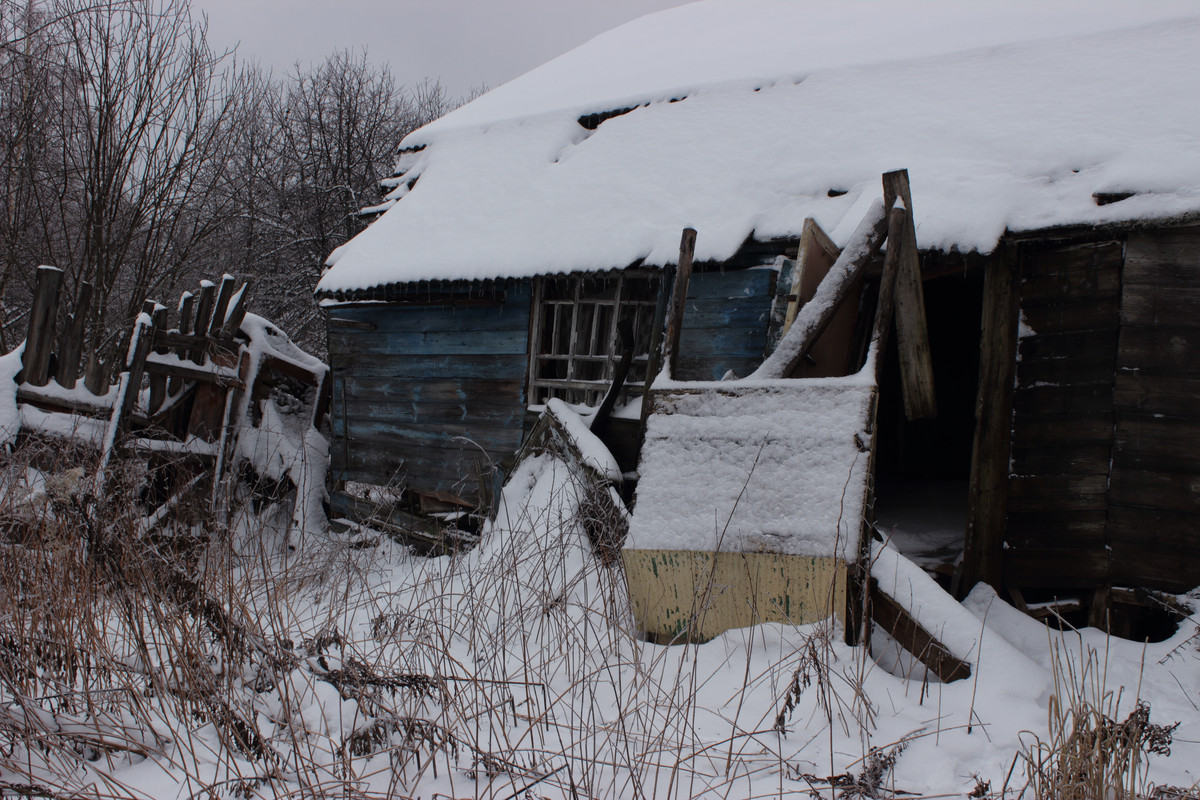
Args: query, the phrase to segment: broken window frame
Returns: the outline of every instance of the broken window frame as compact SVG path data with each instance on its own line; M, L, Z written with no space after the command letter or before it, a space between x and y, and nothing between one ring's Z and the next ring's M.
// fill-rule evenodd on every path
M531 407L543 406L552 396L573 404L598 406L608 391L621 353L616 341L619 320L629 316L634 322L635 353L622 393L622 399L641 393L648 364L651 333L662 276L658 271L629 269L620 271L544 276L534 281L530 336L530 356L526 396Z

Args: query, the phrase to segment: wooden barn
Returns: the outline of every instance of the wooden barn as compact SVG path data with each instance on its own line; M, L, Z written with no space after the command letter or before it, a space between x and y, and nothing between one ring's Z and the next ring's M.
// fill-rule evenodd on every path
M791 600L868 584L871 535L887 538L962 595L983 580L1032 614L1062 613L1121 631L1141 623L1138 612L1200 583L1200 365L1200 55L1200 19L1172 6L1116 5L1102 18L1055 7L982 3L950 8L901 3L876 8L871 28L850 23L859 9L774 0L709 0L648 16L603 35L407 136L375 223L332 257L316 292L327 312L332 388L332 498L336 514L434 531L418 514L486 507L548 402L560 399L592 422L624 472L623 498L634 508L624 558L641 624L652 635L698 634L761 619L804 619ZM680 603L720 570L758 574L772 600L746 618L741 594L702 632Z

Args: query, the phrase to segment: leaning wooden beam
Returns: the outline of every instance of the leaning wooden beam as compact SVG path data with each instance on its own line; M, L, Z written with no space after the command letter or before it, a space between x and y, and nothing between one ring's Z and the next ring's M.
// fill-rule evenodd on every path
M678 353L688 290L697 234L694 228L685 228L682 232L678 265L676 271L670 308L668 313L667 330L663 363L667 370L667 377L673 377L673 362ZM648 376L648 382L653 380L653 376Z
M32 309L29 316L29 322L23 361L23 381L34 386L43 386L48 383L51 352L53 344L62 271L52 266L39 266L36 275L36 285Z
M103 493L107 477L107 469L119 434L126 429L139 392L146 358L149 354L153 343L153 323L149 315L141 314L136 320L133 329L125 367L119 378L117 394L113 405L112 412L101 448L101 458L97 473L99 479L98 490Z
M872 619L886 631L901 645L946 683L971 677L971 665L957 658L898 603L881 590L875 580L870 579L869 599Z
M85 281L80 284L76 306L60 341L56 381L65 388L73 389L77 383L85 329L91 306L92 284Z
M905 208L901 205L895 205L889 213L888 232L887 239L889 243L884 262L869 354L877 384L881 375L883 356L892 322L897 290L898 276L904 256L903 233L907 216Z
M231 300L230 307L220 331L220 336L224 338L231 338L238 332L247 312L246 305L248 284L244 283Z
M801 310L792 326L780 341L775 350L749 377L753 379L775 379L789 377L799 365L821 332L826 328L853 284L882 245L887 227L887 217L883 201L875 200L811 301Z
M902 257L897 279L895 305L897 344L900 360L903 399L907 418L913 420L937 417L937 409L933 373L912 207L912 201L907 170L899 170L883 174L884 201L888 207L898 200L902 201L906 210L906 224L902 236Z

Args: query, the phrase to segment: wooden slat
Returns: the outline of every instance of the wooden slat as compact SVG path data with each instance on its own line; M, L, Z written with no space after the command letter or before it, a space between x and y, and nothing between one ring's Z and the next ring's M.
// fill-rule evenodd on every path
M894 241L889 233L889 251L898 245L900 251L895 296L895 320L905 414L909 420L928 419L938 416L934 379L913 213L912 200L907 169L885 173L882 177L885 205L890 207L898 198L903 201L905 209L905 222L902 232Z
M1008 512L1035 511L1039 512L1104 510L1107 503L1107 474L1094 475L1063 475L1013 476L1009 481Z
M1040 335L1065 332L1115 329L1121 304L1120 296L1115 295L1093 301L1065 302L1046 305L1027 304L1022 301L1021 310L1028 326Z
M1104 440L1091 443L1056 443L1038 442L1031 446L1019 447L1014 445L1011 457L1013 473L1017 475L1061 474L1108 474L1111 460L1111 441Z
M1056 548L1060 549L1103 550L1106 542L1106 509L1086 510L1068 510L1052 509L1027 512L1010 510L1007 517L1006 534L1006 546L1011 550Z
M145 371L153 376L161 376L172 377L227 387L241 385L239 379L226 368L217 369L211 365L197 366L189 362L177 361L158 361L150 358L145 364Z
M1200 327L1200 289L1154 286L1143 284L1129 284L1124 289L1120 313L1121 325L1144 326L1175 325L1181 327Z
M1200 395L1200 377L1183 377L1176 375L1149 375L1135 369L1118 370L1114 398L1114 404L1118 411L1136 410L1173 417L1194 418L1200 411L1197 407L1197 399Z
M92 284L85 281L80 284L78 297L74 312L70 317L60 342L58 350L59 354L56 381L65 388L73 389L78 381L86 325L91 311Z
M1110 378L1106 383L1079 383L1060 385L1049 384L1018 385L1014 395L1014 413L1016 419L1046 415L1060 415L1067 416L1111 413L1113 406L1113 386Z
M232 298L236 281L231 275L225 274L221 279L211 317L211 321L207 332L211 336L219 336L224 325L229 304Z
M1191 226L1172 229L1162 228L1149 231L1135 231L1130 234L1127 245L1123 279L1126 284L1144 284L1193 290L1200 290L1200 227Z
M232 305L226 315L226 319L220 330L220 336L230 338L238 332L247 312L247 305L248 299L247 292L248 284L244 283L232 300Z
M200 298L196 306L196 313L192 330L183 333L190 333L195 336L204 337L208 334L216 288L210 281L202 281ZM193 361L199 363L204 356L204 345L199 345L194 347L189 351L188 358Z
M33 302L28 319L28 329L23 357L23 381L34 386L45 386L51 376L49 370L52 349L55 337L55 329L62 275L62 271L54 267L44 265L37 268Z

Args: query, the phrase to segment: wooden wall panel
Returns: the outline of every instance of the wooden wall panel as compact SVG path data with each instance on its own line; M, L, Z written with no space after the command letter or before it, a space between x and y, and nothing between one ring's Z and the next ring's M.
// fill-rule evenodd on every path
M1124 246L1120 240L1024 251L1019 313L1025 326L1018 347L1004 565L1005 582L1020 587L1093 587L1103 584L1108 574L1107 510L1114 423L1113 401Z
M1200 584L1200 405L1195 401L1200 387L1200 227L1185 227L1133 233L1128 242L1114 397L1116 418L1108 526L1113 556L1113 582L1180 592Z
M674 376L681 380L720 380L729 369L741 377L745 377L762 363L768 344L768 331L778 274L774 269L764 268L721 272L693 272L690 279L678 354L675 359Z
M476 499L480 474L508 461L520 445L524 423L530 292L527 286L508 288L504 301L491 305L476 303L467 306L370 304L334 307L329 313L329 344L333 373L334 399L332 413L331 478L380 485L406 484L419 491ZM487 477L483 489L492 491L496 480Z

